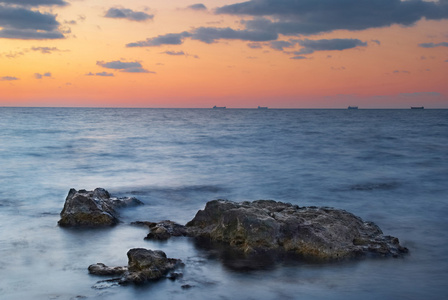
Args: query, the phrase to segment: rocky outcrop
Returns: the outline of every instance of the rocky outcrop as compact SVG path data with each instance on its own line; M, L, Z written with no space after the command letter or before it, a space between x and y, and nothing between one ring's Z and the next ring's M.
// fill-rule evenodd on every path
M110 196L109 192L102 188L97 188L93 191L91 191L70 189L65 201L64 207L60 214L61 218L58 223L60 226L71 227L86 227L109 226L117 224L119 222L117 208L139 205L144 203L133 197L114 198Z
M140 248L129 249L127 254L128 258L128 267L114 267L112 268L100 263L88 266L89 273L96 275L108 275L112 276L117 275L121 275L121 278L117 281L121 284L132 283L142 283L163 278L175 279L182 276L178 273L174 273L170 275L168 274L178 267L182 266L182 261L178 259L167 258L165 252L158 250L154 250L156 251Z
M88 270L90 274L105 276L115 276L122 275L129 270L128 269L127 267L109 267L102 263L96 263L96 264L89 265Z
M262 200L238 203L225 200L215 200L207 203L205 209L198 211L194 219L186 224L186 235L229 245L236 250L240 250L247 254L253 254L270 252L277 253L293 253L302 257L323 260L336 260L370 254L395 257L403 255L408 250L400 245L398 239L390 236L384 236L379 227L371 222L365 222L360 218L346 211L325 207L299 207L295 205L268 200Z

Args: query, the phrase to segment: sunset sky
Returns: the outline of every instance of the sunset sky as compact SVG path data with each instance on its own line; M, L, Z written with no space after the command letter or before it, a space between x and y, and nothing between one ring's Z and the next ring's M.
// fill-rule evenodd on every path
M413 105L428 108L448 108L448 0L431 1L415 0L253 0L246 1L224 0L193 1L182 0L0 0L0 106L133 107L210 107L214 105L236 108L251 108L260 105L275 108L344 108L352 104L364 108L408 108Z

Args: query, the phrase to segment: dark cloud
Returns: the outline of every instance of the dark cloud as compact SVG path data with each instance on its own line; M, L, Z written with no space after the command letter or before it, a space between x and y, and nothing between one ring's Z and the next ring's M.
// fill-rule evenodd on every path
M0 3L11 4L16 5L35 6L65 6L69 3L63 0L0 0Z
M224 6L216 10L216 14L249 15L257 18L246 23L247 29L253 30L255 29L273 32L286 35L310 35L337 30L362 30L370 28L386 27L395 24L409 26L424 18L432 20L448 19L448 1L429 2L421 0L402 1L398 0L346 0L342 1L324 0L253 0ZM268 19L263 17L272 17Z
M194 29L192 32L191 38L195 40L199 40L206 43L213 43L217 40L221 39L251 41L255 42L266 41L272 41L278 39L278 34L274 33L262 31L242 30L235 30L231 28L199 27L201 28Z
M284 51L284 48L288 48L292 47L297 43L285 41L273 41L271 42L270 43L270 47L276 50Z
M139 22L143 21L152 20L154 17L154 15L151 15L144 12L134 11L130 9L122 8L111 8L106 12L105 17L110 18L125 19L133 21L139 21Z
M0 26L5 28L24 29L28 29L48 31L52 31L57 29L60 24L56 20L56 16L48 13L42 13L24 8L16 7L12 7L4 6L0 5Z
M143 66L138 62L129 62L113 61L109 62L97 61L97 65L98 65L105 68L119 70L122 72L135 73L154 73L147 70L143 68Z
M215 42L220 39L252 41L256 42L259 41L272 41L277 39L278 34L260 31L240 30L235 30L231 28L201 27L192 30L191 32L173 33L162 35L142 41L127 44L126 47L148 47L166 45L181 45L186 37L197 40L210 44Z
M127 44L126 47L148 47L166 45L179 45L183 43L183 39L191 36L191 33L184 31L186 32L178 33L171 33L163 35L159 35L159 36L153 38L149 38L144 41L141 41Z
M0 27L3 27L0 31L0 38L21 39L39 39L37 40L46 39L60 39L65 37L59 30L60 23L56 19L56 15L48 13L43 13L25 8L21 7L12 7L0 5Z
M2 76L4 77L0 77L0 81L12 81L19 80L19 78L11 76Z
M316 51L336 51L334 50L340 51L353 48L359 47L363 47L367 46L367 42L363 42L357 39L330 39L312 40L307 39L303 40L298 40L297 43L303 47L300 51L296 52L297 55L301 55L314 53Z
M36 40L57 39L61 39L65 38L63 34L57 31L42 31L44 32L33 30L28 30L8 29L2 29L4 30L0 30L0 38L16 39L31 40Z
M439 43L423 43L419 44L420 47L427 48L444 47L448 47L448 42L443 42Z
M204 4L200 3L196 4L195 4L188 6L189 9L198 10L207 10L207 8Z
M373 42L377 44L377 45L381 45L381 42L378 40L370 40Z

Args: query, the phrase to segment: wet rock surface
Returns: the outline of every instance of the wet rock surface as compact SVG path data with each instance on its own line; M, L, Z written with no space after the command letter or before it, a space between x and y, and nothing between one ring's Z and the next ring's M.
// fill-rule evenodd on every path
M336 260L373 254L373 255L398 257L408 252L407 248L401 246L397 238L384 235L378 226L371 222L365 222L360 218L346 211L325 207L300 207L296 205L268 200L262 200L238 203L226 200L215 200L207 203L205 209L198 211L194 219L186 224L187 235L193 237L219 242L229 245L233 248L246 254L281 253L291 253L306 258L321 260Z
M61 218L58 223L60 226L69 227L86 227L109 226L117 224L119 222L117 209L125 207L140 205L144 203L133 197L128 197L118 198L110 196L109 192L102 188L97 188L93 191L80 190L78 191L72 188L67 195L64 206L60 214Z
M101 263L88 266L89 273L96 275L111 275L109 276L121 275L120 279L116 279L120 284L133 283L143 283L149 281L157 280L163 278L168 278L174 280L181 277L180 273L169 274L170 272L183 265L181 260L172 258L167 258L165 252L158 250L152 250L141 248L135 248L129 250L127 254L128 258L128 266L122 267L108 267Z

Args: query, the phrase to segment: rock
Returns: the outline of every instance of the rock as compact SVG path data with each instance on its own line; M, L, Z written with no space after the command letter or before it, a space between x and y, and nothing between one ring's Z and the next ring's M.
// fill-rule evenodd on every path
M109 267L105 265L102 263L96 263L98 264L93 264L88 267L88 269L89 273L95 275L110 276L123 275L129 269L126 267Z
M116 209L128 206L144 204L137 199L132 197L116 198L112 198L108 192L104 189L98 188L93 191L80 190L78 191L72 188L67 195L63 209L60 214L61 218L58 223L61 226L70 227L83 226L88 227L107 226L116 225L119 221Z
M132 224L141 225L145 225L149 227L150 231L144 239L153 240L166 240L173 236L184 236L187 234L185 226L179 224L169 220L165 220L157 223L151 222L135 222Z
M167 258L165 252L158 250L154 250L156 251L140 248L129 249L127 254L128 258L128 267L108 267L101 263L88 266L89 273L97 275L122 275L118 282L121 284L131 283L142 283L163 278L175 279L181 277L181 274L177 273L172 273L168 276L166 276L169 272L182 265L182 261L178 259Z
M127 255L128 257L128 272L124 276L121 281L123 283L127 282L142 283L146 281L159 279L165 276L170 271L181 265L181 260L171 258L167 258L165 252L158 250L153 251L141 248L135 248L128 251Z
M390 236L384 236L380 228L371 222L365 222L360 218L346 211L325 207L300 207L286 203L269 200L262 200L238 203L225 200L215 200L207 203L204 210L200 210L192 220L186 224L187 235L229 245L234 249L242 251L246 254L260 254L268 252L277 253L293 253L302 257L323 260L335 260L372 254L383 256L400 256L409 251L400 245L398 239Z

